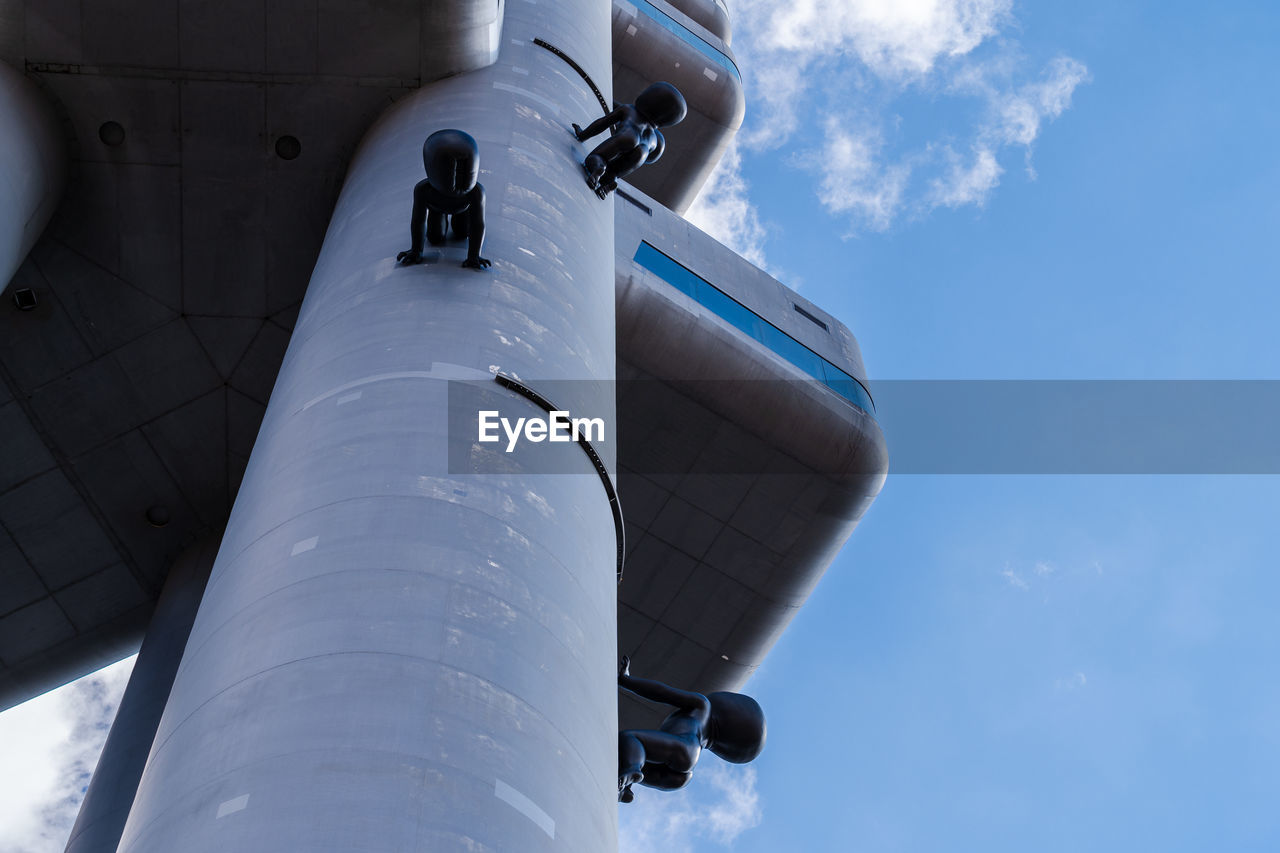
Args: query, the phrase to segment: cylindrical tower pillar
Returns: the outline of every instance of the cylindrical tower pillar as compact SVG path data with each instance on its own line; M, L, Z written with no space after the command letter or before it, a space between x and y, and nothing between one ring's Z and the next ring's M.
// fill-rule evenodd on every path
M609 500L589 459L575 448L568 474L532 474L540 445L493 455L499 474L450 473L447 446L477 438L449 428L448 380L507 373L534 387L547 380L611 380L614 367L613 202L598 200L585 184L570 125L601 115L596 97L568 63L532 41L541 37L575 60L609 94L609 0L509 1L500 58L493 67L434 83L396 105L369 131L349 170L120 845L121 852L337 850L608 851L616 847L615 533ZM419 266L396 266L396 253L408 248L413 185L424 177L421 148L430 132L458 128L476 137L487 200L486 271L461 268L466 243L452 243ZM534 416L542 411L512 394L511 410ZM612 469L613 447L598 447Z
M4 290L51 217L60 199L65 178L66 162L64 141L51 105L38 89L18 71L0 60L0 293Z
M115 853L159 722L185 647L217 550L217 538L196 543L179 556L170 569L161 594L67 844L66 853Z

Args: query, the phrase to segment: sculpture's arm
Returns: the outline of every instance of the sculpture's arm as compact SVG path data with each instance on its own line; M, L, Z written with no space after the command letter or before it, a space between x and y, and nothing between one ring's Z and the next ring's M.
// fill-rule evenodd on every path
M680 708L695 710L709 709L709 702L705 696L696 692L680 690L658 681L633 677L625 669L618 675L618 683L620 687L643 698Z
M427 195L430 185L428 180L424 179L416 184L413 193L413 203L410 226L411 236L411 249L400 253L397 257L397 262L409 264L419 263L422 259L424 231L428 205L427 200Z
M482 185L477 183L468 196L469 207L466 214L468 218L468 255L462 266L477 269L488 268L491 264L490 260L480 255L483 243L485 228L485 193Z
M575 136L579 141L584 141L597 135L610 128L616 123L624 119L626 115L623 107L618 107L617 109L591 123L585 128L580 128L577 124L573 125Z

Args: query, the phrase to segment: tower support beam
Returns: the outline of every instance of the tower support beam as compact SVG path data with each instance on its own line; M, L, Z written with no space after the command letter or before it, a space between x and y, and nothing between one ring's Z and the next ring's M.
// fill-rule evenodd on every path
M193 545L173 562L106 741L65 848L68 853L115 853L117 846L185 646L217 549L216 537Z

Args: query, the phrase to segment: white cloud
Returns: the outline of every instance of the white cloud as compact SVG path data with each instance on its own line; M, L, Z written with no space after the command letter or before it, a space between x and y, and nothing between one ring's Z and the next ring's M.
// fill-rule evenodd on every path
M1044 73L1044 79L1004 92L994 91L989 94L998 117L993 129L1003 143L1013 145L1030 146L1038 137L1043 121L1057 119L1070 105L1072 96L1076 88L1088 79L1088 71L1082 63L1068 57L1058 57L1049 63Z
M700 762L689 787L676 792L663 792L637 786L635 802L620 806L619 853L691 853L695 839L707 839L729 848L742 833L760 824L762 816L755 769L750 767L729 767L711 758Z
M1047 576L1052 574L1056 571L1053 565L1044 561L1037 561L1033 567L1033 571L1040 576Z
M4 773L0 775L0 853L60 853L64 847L135 660L129 658L0 714L0 743L4 744Z
M878 134L848 131L832 118L825 126L824 146L819 159L811 163L821 174L819 197L826 208L834 213L848 213L875 230L887 229L901 208L905 189L912 170L910 162L887 164L880 161L881 140Z
M1011 586L1023 590L1029 590L1029 584L1017 572L1010 568L1006 568L1000 573Z
M967 164L949 147L945 149L945 157L949 164L945 174L931 180L930 206L957 207L970 204L983 205L989 194L998 184L1003 170L997 161L994 152L986 146L977 146Z
M1046 123L1060 116L1070 105L1075 90L1089 78L1084 64L1064 55L1049 61L1037 79L1027 81L1020 46L1008 33L1013 30L1012 0L763 0L736 0L732 7L737 49L748 85L748 117L739 139L749 152L776 149L803 132L803 154L793 160L817 176L817 196L829 212L847 216L853 231L884 231L903 218L916 219L936 209L985 205L1004 173L1001 158L1019 148L1032 178L1031 149ZM939 103L949 117L943 129L922 126L917 105L899 103L911 98L926 99L930 114ZM758 226L744 182L725 211L747 210ZM763 266L763 230L752 240L753 261ZM740 166L736 158L728 174L740 180ZM811 121L813 115L830 116L825 122Z
M941 58L965 55L996 31L1009 12L1011 0L813 0L794 0L786 3L746 0L737 7L757 24L762 48L798 54L852 52L879 77L908 78L927 74Z
M749 188L741 173L741 159L736 145L730 147L713 172L700 194L686 214L687 219L758 267L765 268L764 244L766 233L755 207L750 203L748 194Z

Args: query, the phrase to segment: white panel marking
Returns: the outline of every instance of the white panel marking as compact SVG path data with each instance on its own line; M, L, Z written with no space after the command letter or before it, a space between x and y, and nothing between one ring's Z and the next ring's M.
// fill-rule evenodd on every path
M315 549L318 543L318 536L314 536L307 539L302 540L296 543L292 548L290 556L296 556L302 553Z
M708 67L705 67L703 71L703 75L712 81L716 81L718 79L718 75L715 71Z
M633 24L628 24L626 28L626 32L628 36L635 36L638 31L636 26Z
M555 115L559 116L560 110L559 105L533 92L522 88L499 82L494 82L493 88L499 90L504 91L523 96L543 105Z
M518 74L524 76L528 76L530 72L528 69L523 68L515 66L512 66L511 69L513 73Z
M468 380L482 380L492 378L489 373L476 368L445 362L433 362L429 371L400 371L377 374L343 384L319 395L302 406L300 411L305 411L329 398L365 385L385 381L405 379Z
M362 397L362 391L355 391L354 393L348 394L338 398L335 404L339 406L358 400Z
M526 796L500 779L495 781L495 796L507 803L527 817L542 829L550 838L555 839L555 822L549 815Z
M220 819L228 815L244 810L247 806L250 796L249 794L244 794L234 798L224 801L219 805L215 819Z

